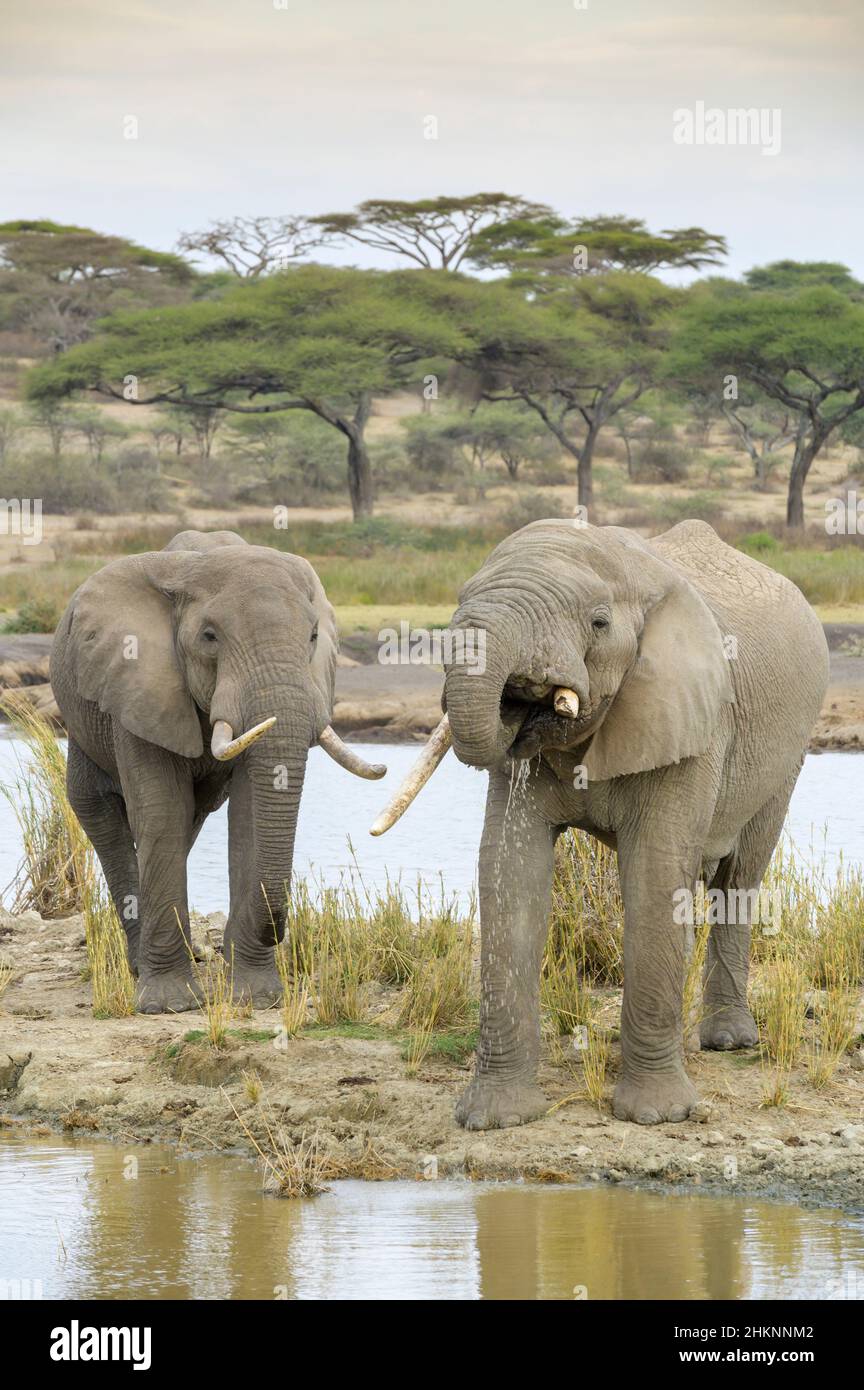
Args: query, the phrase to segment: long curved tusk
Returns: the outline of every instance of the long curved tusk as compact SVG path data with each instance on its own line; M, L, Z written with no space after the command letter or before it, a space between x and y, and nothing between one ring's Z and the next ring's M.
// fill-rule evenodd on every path
M369 764L344 743L330 726L326 726L319 736L318 743L336 763L355 775L368 780L377 780L386 775L387 767L382 764Z
M452 738L448 716L445 714L431 735L420 755L398 790L370 828L370 835L379 836L390 828L399 820L439 765L452 743Z
M212 732L211 747L212 756L221 761L227 761L235 758L271 728L276 722L276 717L270 717L235 738L230 724L222 720L215 721Z
M556 713L567 718L574 719L578 717L580 705L578 694L574 690L564 687L557 687L554 692L553 703Z

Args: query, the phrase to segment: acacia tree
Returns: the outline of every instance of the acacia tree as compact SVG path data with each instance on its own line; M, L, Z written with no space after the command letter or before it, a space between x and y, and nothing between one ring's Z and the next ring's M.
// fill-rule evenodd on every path
M196 274L179 256L155 251L118 237L44 220L18 220L0 224L0 317L8 327L29 330L54 351L62 351L88 337L96 320L120 309L171 304L187 299Z
M667 368L670 378L684 383L711 380L718 402L734 397L741 381L764 399L788 411L795 445L788 487L787 526L800 529L804 524L804 489L810 469L829 436L864 408L864 304L830 286L816 284L799 291L751 290L727 281L714 281L691 292L686 312L682 315Z
M668 337L671 316L681 294L650 275L659 268L699 268L716 263L726 251L725 239L698 227L650 233L643 220L609 215L568 221L550 213L492 224L473 238L468 257L476 266L510 270L511 286L536 301L539 314L549 313L548 351L516 358L503 385L486 392L489 399L521 401L535 411L564 450L577 460L579 504L589 511L593 504L593 459L598 437L605 426L630 409L653 382Z
M324 235L309 219L301 216L283 216L277 217L257 216L225 219L213 222L210 227L202 231L183 233L178 240L178 250L187 253L204 253L219 261L236 277L254 279L285 267L290 263L300 260L308 251L322 244Z
M536 413L564 450L577 461L578 503L590 513L593 503L593 460L597 441L604 427L635 403L653 383L669 334L672 315L682 293L644 274L614 272L604 276L557 280L555 289L529 306L533 329L526 343L523 320L504 319L492 341L479 349L476 362L484 378L483 393L486 399L522 402Z
M506 268L512 273L534 282L534 289L542 293L546 277L552 277L554 290L557 277L567 274L598 274L615 270L648 273L665 268L701 269L718 264L727 251L726 239L698 227L650 232L643 220L621 216L582 217L568 220L553 214L526 218L521 216L491 224L474 236L469 251L469 261L483 268Z
M454 356L462 340L444 306L435 307L413 298L404 276L309 265L237 286L216 302L198 302L158 312L117 315L97 338L34 370L28 388L33 399L50 402L84 389L139 404L161 403L197 412L218 410L244 415L263 415L292 410L310 411L338 431L347 443L348 486L355 518L373 513L373 480L365 433L373 396L407 386L438 360L433 354Z
M312 219L329 241L352 242L399 256L424 269L459 270L479 234L498 223L517 219L521 222L552 218L551 209L516 196L494 191L461 197L445 196L414 201L372 199L361 203L354 212L326 214Z

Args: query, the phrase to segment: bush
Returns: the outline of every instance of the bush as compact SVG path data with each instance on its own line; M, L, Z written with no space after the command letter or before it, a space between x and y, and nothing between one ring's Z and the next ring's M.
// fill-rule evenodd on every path
M41 498L43 511L65 515L87 510L104 514L117 510L117 494L113 483L102 474L95 471L88 458L81 456L69 456L55 460L51 455L37 454L8 463L4 470L3 487L6 496Z
M653 438L636 444L632 448L633 466L633 476L641 481L658 480L666 482L678 482L686 478L693 459L692 450L672 439Z
M7 633L54 633L61 614L61 609L55 601L46 597L26 601L22 603L16 616L8 620L2 630Z
M564 462L530 463L527 467L527 472L531 482L539 487L562 486L576 483L576 477L575 466L570 470Z
M535 521L553 518L561 518L571 515L558 499L540 491L530 491L517 498L500 512L501 520L510 532L517 530Z
M768 532L763 530L742 536L738 544L740 549L746 553L762 555L770 551L777 551L781 548L779 540Z
M430 490L445 488L448 479L461 470L461 456L457 456L457 445L450 439L429 429L415 428L409 431L406 446L407 455L413 469L413 476Z
M670 526L682 521L695 519L714 524L722 520L723 498L711 492L697 492L686 496L668 496L652 499L645 504L645 517L653 522Z

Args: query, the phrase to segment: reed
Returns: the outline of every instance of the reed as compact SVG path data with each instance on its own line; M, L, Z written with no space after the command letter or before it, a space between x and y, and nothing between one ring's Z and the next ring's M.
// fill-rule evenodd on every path
M92 1013L95 1018L126 1017L135 1013L135 983L128 962L125 935L113 903L94 865L84 887L83 917L92 992Z
M228 1046L228 1028L231 1021L243 1013L243 1005L236 1006L233 995L233 962L229 962L218 952L209 952L202 961L196 960L190 941L186 940L196 987L194 993L199 1002L205 1021L204 1031L209 1045L218 1051Z
M623 981L623 905L618 877L616 854L609 847L579 831L569 830L557 842L550 929L551 957L566 956L577 960L582 977L596 984L622 985Z
M85 886L93 871L93 852L68 800L66 789L66 758L54 730L19 693L12 691L0 696L0 706L16 733L29 744L30 760L13 783L0 787L15 814L23 840L24 858L11 886L13 913L34 910L49 918L67 916L84 908Z
M803 1042L805 1013L807 1001L807 979L803 968L797 961L784 955L779 955L764 964L751 993L751 1006L760 1029L760 1052L763 1069L767 1077L762 1104L768 1106L781 1106L787 1103L789 1096L789 1078L798 1060Z
M240 1127L257 1154L265 1189L280 1197L292 1199L314 1196L327 1190L324 1181L329 1165L317 1135L303 1135L296 1141L275 1113L271 1104L262 1096L256 1104L257 1133L253 1131L239 1111L228 1093L223 1089Z

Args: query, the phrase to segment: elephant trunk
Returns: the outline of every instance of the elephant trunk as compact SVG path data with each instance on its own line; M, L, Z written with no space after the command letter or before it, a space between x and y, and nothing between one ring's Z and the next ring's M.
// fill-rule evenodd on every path
M449 667L445 682L445 702L450 724L454 750L462 762L478 768L492 768L500 766L518 730L525 712L505 700L505 687L513 672L518 669L520 648L517 643L498 637L487 622L483 629L485 642L483 673L468 664L455 663Z
M255 699L253 708L244 708L245 728L251 728L277 710L276 724L241 755L235 764L229 806L231 873L239 891L239 910L244 926L234 946L242 955L246 946L253 955L270 948L284 937L288 894L290 890L296 829L308 751L316 739L315 712L308 692L297 686L288 691L269 690ZM232 914L235 893L232 882Z

